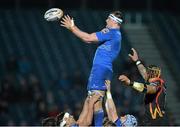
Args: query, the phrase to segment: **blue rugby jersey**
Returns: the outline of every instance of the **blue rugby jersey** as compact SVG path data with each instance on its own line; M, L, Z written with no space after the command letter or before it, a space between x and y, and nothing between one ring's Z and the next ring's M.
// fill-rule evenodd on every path
M112 70L112 63L114 60L118 55L120 51L121 47L121 32L117 29L106 28L99 32L96 32L96 35L99 41L99 45L96 51L93 62L93 66L96 65L101 65L106 67L111 70Z

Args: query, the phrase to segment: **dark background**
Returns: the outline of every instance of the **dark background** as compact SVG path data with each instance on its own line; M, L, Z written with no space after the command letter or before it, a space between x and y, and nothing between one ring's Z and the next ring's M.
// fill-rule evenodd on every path
M63 9L100 9L107 10L111 9L120 8L126 10L134 10L132 9L139 10L150 9L162 11L170 11L176 13L180 12L179 11L178 7L180 2L177 0L0 0L0 7L3 8L32 8L36 7L40 8L40 7L44 8L51 7L59 7Z
M168 118L164 121L166 125L178 125L175 120L179 120L179 93L180 87L179 88L180 77L179 73L180 67L180 55L179 51L180 47L180 31L179 0L0 0L0 12L1 16L0 21L0 125L18 126L35 125L41 125L41 120L50 116L56 116L59 112L64 111L70 112L77 119L81 111L86 95L86 86L90 70L92 66L92 61L96 47L96 45L89 46L78 39L68 31L59 27L57 22L46 22L43 17L45 10L54 7L60 8L64 11L76 18L75 22L77 26L88 32L93 32L103 27L107 16L106 11L118 10L126 12L124 23L137 26L139 22L135 22L138 16L142 16L142 21L140 25L148 27L147 34L151 38L158 48L160 54L165 61L175 81L177 89L169 88L173 84L168 84L168 90L172 92L176 95L172 96L168 96L172 101L167 103L172 106L170 111L167 107ZM123 40L121 53L119 57L115 62L114 67L114 77L112 91L116 106L119 114L131 113L141 120L143 116L142 104L143 102L143 94L141 94L120 84L116 77L120 74L126 74L131 78L141 81L141 77L138 72L136 66L127 57L131 47L131 43L126 29L122 27ZM133 32L136 36L135 42L138 37L144 38L143 31L140 30L135 32L131 28L130 32ZM174 96L178 96L178 102L174 101ZM125 19L130 15L131 19Z

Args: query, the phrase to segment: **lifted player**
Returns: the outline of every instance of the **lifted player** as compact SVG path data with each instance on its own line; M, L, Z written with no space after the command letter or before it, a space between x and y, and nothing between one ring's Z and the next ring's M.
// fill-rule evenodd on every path
M89 34L89 33L82 31L74 24L74 20L67 15L62 18L61 25L62 26L68 29L75 35L85 42L86 43L95 43L99 45L97 49L94 57L93 64L89 78L88 83L87 89L89 94L96 92L100 93L104 96L106 90L105 81L106 80L111 80L113 71L112 68L112 64L114 60L118 55L120 51L121 47L121 35L120 28L122 21L122 13L118 11L113 11L115 12L110 13L106 21L106 27L102 31ZM94 116L95 126L102 126L104 115L103 109L102 106L102 99L98 99L100 100L95 104L94 111Z

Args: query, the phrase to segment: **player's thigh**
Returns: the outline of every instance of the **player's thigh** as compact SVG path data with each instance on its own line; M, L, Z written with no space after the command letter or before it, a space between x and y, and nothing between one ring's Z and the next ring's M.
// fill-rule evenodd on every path
M96 66L92 69L88 82L88 90L103 90L105 91L106 89L105 80L111 80L112 78L112 71L105 67L100 66Z

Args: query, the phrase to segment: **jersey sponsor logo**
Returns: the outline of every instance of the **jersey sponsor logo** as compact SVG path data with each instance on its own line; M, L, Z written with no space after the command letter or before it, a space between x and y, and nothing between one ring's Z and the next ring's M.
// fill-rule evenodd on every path
M103 33L108 33L109 31L109 29L108 28L104 28L104 29L100 31Z

